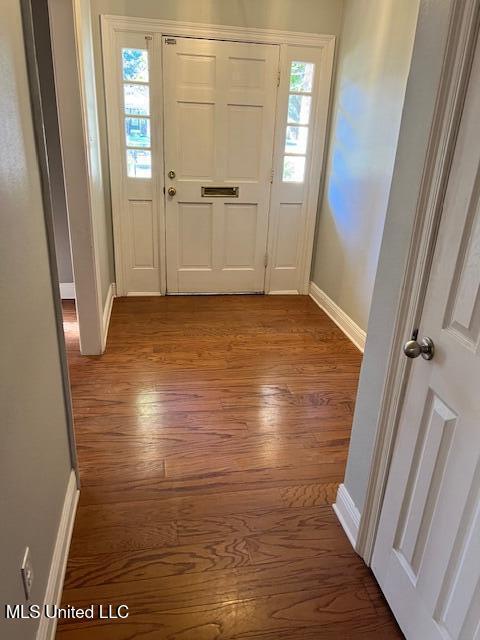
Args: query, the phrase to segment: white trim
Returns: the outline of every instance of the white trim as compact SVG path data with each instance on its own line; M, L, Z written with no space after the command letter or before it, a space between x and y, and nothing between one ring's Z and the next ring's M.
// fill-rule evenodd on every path
M67 562L73 528L78 501L79 493L75 471L72 469L67 488L52 559L49 576L44 598L44 605L51 604L60 605ZM42 615L36 636L36 640L54 640L57 623L57 619L50 619Z
M65 299L75 299L75 286L74 282L69 282L67 283L59 283L60 292L60 296L62 300Z
M299 291L295 289L291 289L293 290L274 290L266 292L269 295L299 295Z
M163 20L113 15L101 15L102 26L105 24L118 31L136 31L156 33L181 37L190 37L273 44L285 44L309 46L327 46L335 41L335 36L330 34L321 34L243 27L227 26L204 23L198 23L182 21Z
M357 540L360 521L360 513L350 495L344 484L343 483L339 485L337 493L336 501L333 505L333 508L342 526L354 549L356 549Z
M125 297L159 297L164 295L163 293L159 292L148 292L137 291L133 292L128 292ZM192 294L178 294L181 295L194 295ZM172 295L174 294L170 294L168 295Z
M366 339L366 332L357 325L331 298L312 281L310 284L310 296L314 301L333 321L359 350L363 353L364 351Z
M367 564L371 562L396 433L409 371L407 359L398 357L404 342L409 339L413 327L417 326L421 315L435 247L437 233L443 208L443 197L448 177L459 124L480 21L480 12L477 0L468 0L452 4L453 8L450 21L448 39L429 143L417 205L415 220L393 335L375 440L366 497L359 528L357 550Z
M107 340L110 321L113 305L114 298L116 297L116 285L113 283L111 283L108 290L106 299L103 311L102 324L102 353L105 349Z

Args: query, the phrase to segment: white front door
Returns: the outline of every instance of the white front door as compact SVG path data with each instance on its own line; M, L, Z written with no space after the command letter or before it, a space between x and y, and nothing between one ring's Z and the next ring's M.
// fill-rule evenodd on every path
M374 572L408 640L480 640L480 117L480 51L478 47L473 67L445 199L441 224L419 332L419 339L427 335L433 339L436 350L433 360L427 361L420 357L413 361L384 501L372 564Z
M271 181L279 47L275 45L252 44L201 39L164 37L163 42L166 217L167 287L168 293L211 292L263 292Z

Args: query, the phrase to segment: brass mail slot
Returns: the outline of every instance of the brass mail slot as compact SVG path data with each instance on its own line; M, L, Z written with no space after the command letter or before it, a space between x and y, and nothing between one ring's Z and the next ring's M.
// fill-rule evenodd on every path
M235 198L239 197L239 186L228 187L230 186L221 186L215 187L211 186L201 186L201 197L212 197Z

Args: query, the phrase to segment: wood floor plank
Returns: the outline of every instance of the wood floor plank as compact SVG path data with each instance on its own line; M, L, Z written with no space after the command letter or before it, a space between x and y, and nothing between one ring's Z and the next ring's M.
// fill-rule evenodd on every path
M361 358L359 352L308 296L184 296L115 299L106 351L102 356L81 357L74 302L64 302L64 320L82 488L63 593L64 605L128 604L131 616L125 621L60 620L56 636L61 640L313 640L389 640L402 637L372 575L352 549L331 508L344 473Z
M325 591L321 588L316 590L277 594L274 598L268 596L185 608L133 616L127 620L113 625L106 625L101 622L67 622L62 628L58 638L79 638L78 632L85 633L93 632L96 639L103 640L114 637L126 640L132 637L199 640L251 638L260 633L291 634L283 637L302 637L300 631L308 627L319 626L332 632L338 632L338 624L360 627L371 622L377 615L362 587L342 585Z
M332 533L331 510L329 506L307 508L303 507L278 509L274 510L261 510L244 513L221 516L212 516L196 520L187 519L177 521L177 532L179 542L184 543L202 542L235 535L245 537L258 535L287 534L297 541L308 539L324 537Z
M370 579L369 571L353 554L341 564L337 564L332 572L332 566L323 562L314 563L311 559L280 562L258 566L253 566L239 562L226 562L224 568L218 567L214 570L179 573L172 575L164 574L159 577L125 582L114 582L86 587L66 588L63 595L63 603L76 602L78 606L87 606L91 603L104 604L125 600L136 615L151 612L167 611L187 607L199 607L229 601L268 596L276 596L285 592L322 590L326 593L343 585L348 581L349 585L358 589ZM227 561L229 556L223 556Z
M170 576L210 572L225 569L231 570L242 565L252 565L246 543L243 538L228 537L221 540L182 545L158 547L151 549L70 556L65 581L65 590L70 591L76 589L74 598L70 598L70 602L76 602L76 597L81 597L83 589L98 586L104 587L98 590L98 594L107 593L110 585L119 583L142 582L149 580L163 579Z
M317 483L317 490L315 500L319 500L318 486L322 484L323 504L332 504L335 500L338 481L344 470L344 462L332 462L321 464L306 464L299 468L295 466L276 468L274 473L269 469L250 469L246 471L212 471L193 474L183 478L174 479L155 476L116 478L107 482L95 480L89 481L90 476L82 477L82 491L79 503L86 506L103 503L155 500L184 495L212 494L236 492L240 489L244 491L252 491L261 488L279 488L306 486ZM298 500L308 499L297 492L293 495Z

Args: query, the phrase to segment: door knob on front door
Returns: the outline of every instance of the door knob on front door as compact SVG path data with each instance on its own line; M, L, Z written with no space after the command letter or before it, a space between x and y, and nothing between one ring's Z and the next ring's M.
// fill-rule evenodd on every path
M176 195L176 188L174 187L169 187L167 191L169 196L171 196L172 197Z
M414 359L421 355L425 360L430 360L433 358L435 349L434 344L431 338L425 337L419 344L416 339L416 334L414 333L411 340L407 341L404 346L403 350L405 355L410 358Z

